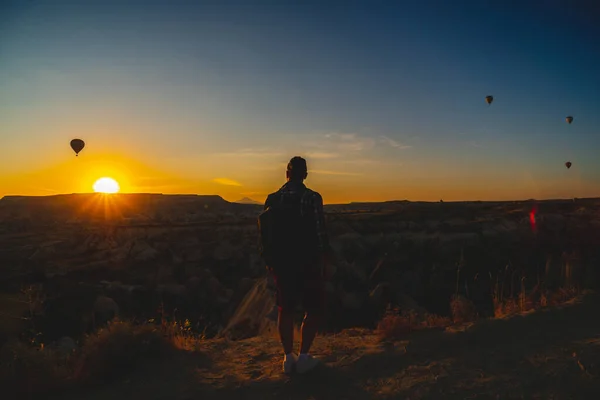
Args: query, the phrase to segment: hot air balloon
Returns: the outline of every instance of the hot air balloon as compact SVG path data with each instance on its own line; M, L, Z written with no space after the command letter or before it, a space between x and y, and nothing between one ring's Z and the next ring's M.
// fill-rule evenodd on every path
M85 147L85 143L83 140L79 139L72 139L70 143L71 148L75 151L76 155L77 157L78 155L78 153Z
M565 165L569 170L572 164L570 161L569 161L565 163Z
M567 116L566 118L566 122L570 124L572 123L573 119L573 117L571 116Z
M488 105L492 105L490 104L492 103L494 98L492 98L494 97L490 95L485 97L485 100Z

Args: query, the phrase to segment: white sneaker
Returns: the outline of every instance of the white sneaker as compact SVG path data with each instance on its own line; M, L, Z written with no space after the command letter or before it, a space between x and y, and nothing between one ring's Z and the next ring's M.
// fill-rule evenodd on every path
M292 353L289 355L284 356L283 365L283 370L284 374L291 374L293 371L298 359L298 356L294 353Z
M302 355L304 356L298 357L296 364L296 372L300 374L303 374L311 370L319 364L319 360L310 355L305 355L307 356Z

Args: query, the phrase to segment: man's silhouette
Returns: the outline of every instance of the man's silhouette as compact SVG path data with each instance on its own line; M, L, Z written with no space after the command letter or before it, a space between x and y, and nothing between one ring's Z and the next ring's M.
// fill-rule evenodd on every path
M308 176L306 161L300 157L293 157L288 163L286 172L287 182L276 192L268 195L264 209L288 210L274 214L272 225L279 225L275 240L279 240L276 250L278 255L268 258L267 266L274 279L277 292L276 298L278 309L278 329L285 356L283 366L284 373L291 373L295 366L297 373L305 373L318 365L318 360L310 355L309 351L317 332L324 309L324 278L325 268L329 261L331 253L325 223L322 198L320 194L307 188L302 181ZM293 352L293 332L294 314L300 302L306 312L301 329L301 337L300 352L298 356Z

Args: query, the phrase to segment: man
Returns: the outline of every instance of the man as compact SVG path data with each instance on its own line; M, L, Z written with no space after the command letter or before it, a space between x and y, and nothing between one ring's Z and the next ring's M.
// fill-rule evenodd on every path
M306 373L318 364L318 360L310 355L309 351L316 335L324 309L324 278L325 268L329 263L331 251L325 226L322 198L320 194L307 188L302 181L308 177L306 161L300 157L294 157L288 162L286 174L287 182L276 192L269 194L265 203L264 210L286 208L294 215L302 215L297 219L286 217L284 213L274 214L272 225L280 224L285 226L279 228L273 240L280 240L274 246L279 253L275 256L266 257L267 267L274 279L277 293L276 299L278 308L278 329L284 352L283 369L287 375L295 369L299 373ZM294 314L299 303L302 304L305 314L301 329L301 339L299 356L293 352Z

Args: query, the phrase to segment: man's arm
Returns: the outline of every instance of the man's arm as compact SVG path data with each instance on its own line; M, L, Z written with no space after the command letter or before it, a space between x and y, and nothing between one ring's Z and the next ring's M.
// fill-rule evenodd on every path
M270 206L271 197L270 193L267 197L267 198L263 207L263 211L268 209L267 208ZM258 245L261 252L263 251L262 244L262 243L259 238L259 242ZM265 265L267 271L272 272L272 267L269 265ZM272 281L269 281L269 284L272 284ZM260 227L260 221L259 223L259 229Z
M313 204L316 220L316 225L319 249L321 254L325 255L330 253L330 246L328 234L326 230L326 224L323 206L323 201L322 197L319 193L315 192L313 199Z

